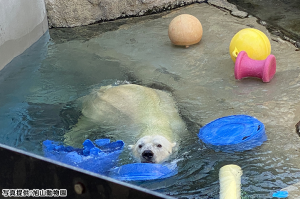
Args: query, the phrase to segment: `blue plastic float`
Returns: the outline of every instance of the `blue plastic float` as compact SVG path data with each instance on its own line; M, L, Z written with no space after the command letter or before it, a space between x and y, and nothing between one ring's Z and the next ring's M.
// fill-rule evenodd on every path
M288 196L288 192L286 191L279 191L275 192L272 196L272 197L281 198L287 198Z
M161 164L141 163L134 163L136 164L131 164L123 165L123 166L112 169L109 175L111 177L119 180L126 181L134 181L151 180L167 178L177 174L178 172L176 163Z
M60 145L58 142L47 140L43 142L44 147L44 151L45 157L58 161L93 172L109 176L119 180L128 181L150 180L161 179L169 177L177 174L177 168L176 163L162 164L138 163L133 164L129 164L118 167L116 165L119 155L122 151L124 147L124 141L118 141L110 143L110 139L101 139L95 140L95 145L91 140L87 139L83 144L83 149Z
M208 147L213 149L216 151L232 152L249 150L260 145L268 139L265 133L265 128L264 124L255 118L247 115L233 115L231 116L223 117L213 121L209 123L200 129L198 136Z
M120 153L122 152L124 145L124 141L118 141L110 143L110 139L99 139L95 141L96 147L91 140L87 139L83 144L83 149L78 148L74 148L69 146L58 145L60 143L49 140L43 142L44 147L44 151L45 157L55 160L77 167L90 171L101 174L108 174L109 170L115 166Z

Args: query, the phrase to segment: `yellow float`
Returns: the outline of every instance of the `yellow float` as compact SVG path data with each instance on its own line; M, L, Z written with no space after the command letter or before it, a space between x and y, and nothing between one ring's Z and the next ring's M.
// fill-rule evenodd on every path
M239 52L244 51L246 52L249 57L250 58L256 60L264 60L270 55L271 51L271 47L270 42L267 36L262 32L256 29L252 28L241 29L238 33L237 32L234 36L231 41L229 49L230 55L234 63Z

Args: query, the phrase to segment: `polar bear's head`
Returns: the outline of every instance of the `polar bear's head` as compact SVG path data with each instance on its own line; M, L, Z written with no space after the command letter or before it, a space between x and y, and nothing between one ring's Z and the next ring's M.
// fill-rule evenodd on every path
M144 163L160 163L167 160L172 153L173 149L173 148L176 144L177 143L172 143L164 137L159 135L154 135L156 136L145 136L141 138L137 141L135 145L129 145L129 148L131 148L134 156L141 162Z

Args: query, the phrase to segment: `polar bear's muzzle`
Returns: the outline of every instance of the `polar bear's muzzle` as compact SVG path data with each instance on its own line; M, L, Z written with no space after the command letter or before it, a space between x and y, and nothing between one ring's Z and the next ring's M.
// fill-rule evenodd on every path
M150 150L145 150L142 154L142 158L144 158L140 161L143 163L156 163L153 161L154 153Z

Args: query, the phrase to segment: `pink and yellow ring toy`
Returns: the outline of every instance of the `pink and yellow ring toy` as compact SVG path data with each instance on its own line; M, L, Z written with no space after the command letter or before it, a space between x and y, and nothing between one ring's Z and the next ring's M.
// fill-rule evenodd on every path
M271 46L269 40L266 35L262 32L256 29L252 28L247 28L242 30L235 34L231 41L229 49L232 60L235 62L235 68L234 72L235 74L235 78L239 80L246 77L256 77L262 79L263 82L269 82L274 76L276 72L276 60L275 56L271 54Z

